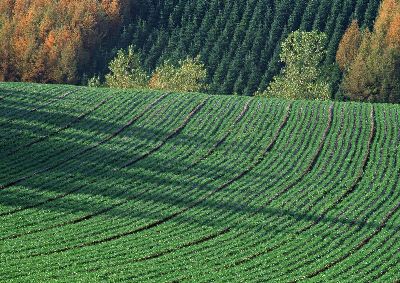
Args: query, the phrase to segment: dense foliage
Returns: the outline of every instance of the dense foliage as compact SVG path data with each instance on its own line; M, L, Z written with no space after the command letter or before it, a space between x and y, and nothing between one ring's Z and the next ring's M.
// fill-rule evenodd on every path
M400 102L400 2L396 0L383 0L379 13L371 33L368 29L360 31L356 23L353 23L346 32L340 44L337 55L337 60L339 64L344 72L344 78L342 86L344 93L354 100L378 102Z
M206 85L204 84L207 74L204 64L200 62L199 57L193 58L187 58L178 62L177 66L168 61L157 67L152 76L149 83L149 88L154 89L174 91L187 92L198 92L206 89Z
M216 0L195 0L191 1L173 0L150 1L140 0L90 0L86 1L66 0L0 0L0 81L31 81L51 83L68 83L98 86L105 82L112 87L147 87L187 91L207 91L211 93L251 95L282 88L291 89L292 94L284 96L293 98L320 97L342 98L346 97L352 100L388 102L400 102L400 8L397 0L341 0L267 0L222 1ZM318 75L310 78L310 72L297 74L298 81L314 81L307 89L320 93L309 96L302 86L301 95L294 95L294 81L283 75L290 69L282 58L281 44L293 31L322 32L327 36L324 46L324 59L318 63ZM128 56L130 45L138 52L128 65L122 66L124 53ZM191 63L181 67L184 60L196 60Z
M139 53L134 50L133 46L129 46L127 51L120 49L117 53L116 57L109 64L110 73L105 76L105 84L102 84L100 76L95 76L88 81L88 86L95 87L105 86L115 88L151 89L171 91L190 92L194 92L205 91L207 87L205 81L207 73L204 65L199 59L199 57L193 58L188 58L181 60L176 64L167 61L156 68L150 77L143 69Z
M337 52L336 57L336 61L338 65L342 72L348 72L349 68L356 58L359 49L362 41L362 33L359 26L357 21L355 19L347 29L340 42Z
M189 56L193 58L200 55L207 68L208 74L207 80L211 92L227 94L235 93L251 95L259 89L264 91L272 78L280 72L281 66L279 61L280 45L290 32L300 29L307 31L314 29L323 32L328 36L325 66L329 66L335 62L336 49L345 30L353 19L357 19L362 27L372 27L380 1L376 0L359 0L355 1L343 0L248 0L244 1L230 0L225 1L215 0L198 0L192 1L170 0L160 1L137 1L135 20L131 27L126 29L122 41L126 45L133 44L142 50L145 67L151 71L166 60L178 61ZM333 74L332 82L336 83L337 75Z
M314 31L310 32L305 32L297 31L290 34L286 40L282 43L280 58L284 66L280 74L275 77L266 91L260 95L275 97L280 97L288 99L330 99L331 95L331 89L327 79L324 75L322 62L327 54L325 49L327 37L324 33Z
M152 91L131 91L63 86L3 83L0 87L0 276L2 282L295 282L398 282L400 278L400 181L400 105L314 101L293 101L248 97L171 93Z
M0 80L14 80L44 82L80 83L85 73L93 73L99 70L106 54L102 53L118 38L123 24L123 16L130 16L130 0L87 0L83 1L69 0L0 0Z
M130 46L127 51L119 50L115 58L110 62L109 67L110 73L105 76L106 81L106 85L110 87L123 88L143 88L147 86L149 78L147 74L142 67L141 59L139 54L134 51L133 46Z

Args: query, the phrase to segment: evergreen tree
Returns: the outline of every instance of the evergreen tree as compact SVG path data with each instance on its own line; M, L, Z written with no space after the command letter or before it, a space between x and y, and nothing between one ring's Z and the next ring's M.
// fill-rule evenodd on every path
M364 19L362 27L367 28L372 28L373 24L375 20L380 2L380 0L370 0L368 3L366 11L364 17Z
M207 83L215 85L211 89L236 91L241 90L247 94L256 87L265 87L275 75L279 73L282 65L279 61L279 47L287 33L300 28L304 30L316 29L325 32L329 38L327 59L325 66L328 70L334 61L338 44L351 20L356 19L362 28L372 27L378 8L379 0L311 0L273 0L269 1L255 0L238 1L232 0L221 1L217 0L159 0L155 1L135 0L88 0L87 3L104 3L106 12L102 15L114 15L113 9L115 3L135 3L130 9L122 8L121 13L125 27L120 33L114 28L110 38L106 37L89 53L80 53L78 48L63 48L65 55L59 57L78 63L76 67L71 67L67 73L62 65L51 70L57 77L80 77L83 70L89 74L98 73L104 74L108 63L116 54L116 50L134 44L143 56L143 68L150 74L160 63L168 60L175 63L187 57L194 57L199 53L208 70ZM46 52L34 47L28 53L35 49L39 51L34 56L26 55L26 65L31 65L41 73L50 70L48 65L51 61L43 57ZM2 43L4 62L10 62L10 57L14 51L10 53L10 40L4 39ZM19 68L6 63L5 69L10 74ZM245 51L240 63L235 62L240 48ZM12 33L13 29L5 24L3 35ZM120 26L117 20L111 20L110 26ZM28 39L35 46L35 35ZM94 32L93 34L102 37L104 32ZM90 59L80 54L94 54ZM31 0L30 2L46 2L46 0ZM36 31L30 31L26 33L34 35ZM36 76L30 76L31 80L36 80ZM16 0L22 4L28 1ZM0 18L3 10L3 5L0 9ZM72 44L72 38L65 42ZM220 66L227 66L222 71ZM8 21L3 18L1 22ZM97 52L98 47L102 52ZM240 83L235 83L240 78Z
M288 20L288 30L293 31L298 29L302 23L302 16L304 12L305 5L304 5L303 1L296 1L293 11Z
M364 18L368 5L369 1L367 0L357 0L356 2L356 6L354 10L354 13L359 22L363 22Z
M313 25L313 29L315 30L324 31L326 26L327 20L331 11L332 3L334 1L330 0L321 0Z
M316 14L316 12L314 12L318 10L318 1L307 1L307 6L303 15L303 17L301 21L301 30L308 31L310 31L312 28Z
M344 4L341 10L341 11L336 19L336 23L334 32L332 36L330 36L330 40L327 49L327 53L325 61L325 65L329 65L335 62L335 58L337 49L342 36L345 31L352 13L351 6L352 8L352 0L344 0Z

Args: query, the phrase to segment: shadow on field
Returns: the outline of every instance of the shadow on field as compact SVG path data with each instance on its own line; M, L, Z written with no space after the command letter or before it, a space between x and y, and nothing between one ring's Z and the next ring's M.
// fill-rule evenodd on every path
M86 112L78 112L73 115L65 113L68 109L57 106L53 106L50 112L45 109L31 113L29 110L36 106L33 104L27 104L26 108L16 107L8 105L0 105L0 127L2 127L2 131L0 135L3 139L0 143L3 147L0 153L0 157L5 158L17 146L23 147L35 139L42 138L46 138L45 141L35 145L35 148L23 148L16 157L12 156L13 161L18 158L21 161L25 159L29 160L33 156L26 156L26 152L35 152L36 158L43 151L49 157L48 151L62 146L56 142L61 142L77 151L85 149L82 143L87 141L94 142L109 135L126 124L128 120L138 114L140 109L125 110L124 121L114 122L104 119L98 119L90 115L81 121L76 121L77 118ZM147 127L131 125L128 129L118 134L118 139L131 138L144 142L154 143L158 142L161 138L169 133L169 131L160 127L153 126ZM53 139L50 143L47 140L55 131L70 123L72 124L69 130L57 135L58 140ZM192 136L181 134L179 139L173 140L176 146L180 145L187 140L192 138ZM209 141L203 136L196 135L196 142L200 144L206 143ZM111 113L116 116L121 115L116 109ZM119 147L118 141L114 141L110 144ZM3 109L11 110L11 113L2 113ZM116 150L108 146L107 151L112 152ZM151 118L152 112L144 118ZM12 118L12 122L4 123ZM46 125L51 128L42 128ZM160 113L156 118L160 118ZM56 109L58 112L52 112ZM123 154L125 150L119 153ZM98 150L96 147L93 151ZM17 117L14 113L18 113Z
M183 113L171 130L161 124L142 127L134 124L108 143L91 149L90 144L96 143L117 129L123 127L124 123L113 123L88 117L74 125L71 129L7 157L5 151L0 152L0 185L33 173L68 159L78 153L90 149L84 154L76 156L62 165L31 177L15 186L0 190L0 221L18 221L18 217L23 217L22 211L29 208L29 216L38 212L38 217L48 218L53 214L65 215L69 220L103 211L102 215L112 218L132 221L132 226L144 219L148 222L156 221L192 205L202 196L213 191L236 176L249 165L266 145L257 141L248 153L249 144L258 138L250 135L239 140L236 128L229 140L221 144L214 154L191 167L192 162L197 162L217 141L226 129L219 129L217 136L209 136L189 123L187 129L171 139L159 150L125 169L119 169L123 164L141 157L159 144L174 128L179 126L187 113ZM230 216L241 220L234 225L238 228L258 231L264 223L266 228L279 232L280 227L274 225L274 221L294 219L300 225L317 220L330 226L334 224L373 228L379 227L380 223L348 218L344 215L340 217L324 217L319 220L319 215L307 210L282 208L279 204L259 209L262 204L280 188L267 184L273 176L265 174L269 165L268 158L244 179L234 183L200 202L196 206L172 220L176 223L183 223L195 226L226 227L233 223L226 219ZM76 116L63 113L42 111L35 113L27 113L36 104L28 104L21 107L10 104L0 104L0 119L8 119L18 112L24 117L24 122L38 124L45 123L57 127L62 123L73 120ZM22 133L17 123L7 125L7 130L17 132L20 139L19 144L28 143L39 130L38 126L25 126ZM279 147L272 150L285 157L287 148ZM265 136L272 136L275 129L265 130ZM261 175L266 181L262 183L254 183ZM285 178L295 178L295 172L289 172ZM142 118L152 119L152 110ZM388 229L399 229L399 226L391 225ZM285 232L292 232L293 228L285 228ZM318 192L309 191L310 196L315 193L318 198ZM3 114L6 107L12 112ZM295 162L286 158L284 162ZM269 217L276 218L271 223ZM9 211L13 215L5 215ZM83 139L89 139L84 144ZM273 172L274 176L280 172Z

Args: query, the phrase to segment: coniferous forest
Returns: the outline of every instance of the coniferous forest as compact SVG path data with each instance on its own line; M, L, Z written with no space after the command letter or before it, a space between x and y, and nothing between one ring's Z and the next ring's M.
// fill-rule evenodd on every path
M130 87L167 86L174 90L193 90L216 94L228 94L251 95L263 94L287 64L281 57L282 44L294 31L319 32L325 37L321 59L316 66L319 73L313 80L323 80L329 87L329 98L389 102L400 102L400 79L394 74L399 71L400 52L398 4L396 0L384 0L385 6L378 0L247 0L243 1L197 0L186 1L178 0L124 0L80 1L60 0L51 2L44 0L1 0L0 17L0 81L28 81L50 83L65 83ZM363 76L362 66L368 66L366 59L347 57L343 50L353 50L353 56L361 49L367 52L373 41L388 43L375 49L386 49L385 54L373 55L382 64L393 62L390 70L377 70L374 77L361 83L357 78ZM164 79L186 77L185 62L193 62L189 67L194 71L203 68L200 73L205 75L191 77L201 80L201 84L194 87L176 87L177 83L167 83ZM113 78L122 83L105 81L107 76L119 64L119 74L130 73L129 78ZM141 84L128 82L139 73L140 77L132 80ZM383 84L376 82L384 80L396 82ZM377 35L369 41L367 33ZM375 68L376 64L372 62L368 68ZM300 72L304 66L298 65ZM292 90L301 92L302 88Z
M132 43L142 51L145 68L152 69L166 59L177 60L188 55L193 57L199 54L207 67L208 73L207 81L210 85L210 92L227 94L234 93L251 95L259 89L264 89L281 68L279 60L280 44L291 32L299 29L309 31L314 29L325 32L329 39L327 43L327 54L324 65L330 68L335 61L335 54L341 38L352 19L357 19L362 27L372 27L379 6L380 0L319 0L315 1L301 0L254 0L240 1L230 0L226 1L214 0L210 1L202 0L189 1L169 0L165 1L142 1L138 4L137 23L133 25L132 35L123 37L128 40L125 44ZM332 80L338 81L338 74L335 70L332 75Z

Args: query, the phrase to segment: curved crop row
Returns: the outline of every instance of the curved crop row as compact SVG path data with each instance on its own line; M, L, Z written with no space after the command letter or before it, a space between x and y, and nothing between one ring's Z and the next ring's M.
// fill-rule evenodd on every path
M198 281L204 282L223 281L232 282L274 281L285 282L312 281L392 282L399 279L400 175L400 108L396 105L296 101L292 102L274 99L151 92L100 90L70 87L21 84L6 84L0 91L0 124L4 129L4 137L9 134L19 138L15 144L6 144L12 137L2 139L0 170L0 259L3 263L0 274L3 281L17 282L62 280L71 281Z

